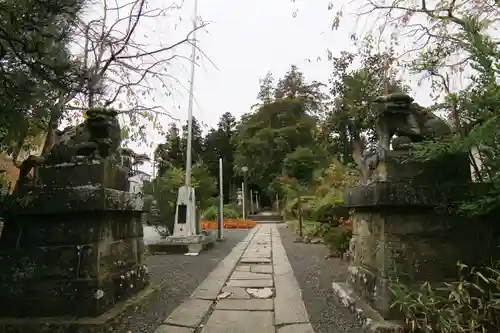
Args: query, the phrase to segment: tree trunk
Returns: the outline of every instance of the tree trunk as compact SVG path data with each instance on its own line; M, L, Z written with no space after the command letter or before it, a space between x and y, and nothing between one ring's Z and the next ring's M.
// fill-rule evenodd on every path
M63 109L68 99L63 93L61 93L59 101L56 105L52 111L47 128L47 132L41 156L45 156L51 150L55 143L56 135L56 131L58 127L60 119L63 113Z
M342 126L341 129L340 137L342 141L342 162L345 166L349 163L353 162L353 150L352 145L348 137L347 130L346 126Z
M484 182L483 176L479 167L477 164L476 160L472 151L473 150L469 150L469 159L474 171L476 178L479 182Z
M47 130L47 133L42 151L42 156L45 156L52 148L55 142L55 136L56 136L55 132L57 129L59 118L59 117L54 114L55 112L51 115L48 126Z
M23 149L24 143L27 136L28 130L27 128L22 134L18 142L12 155L12 161L15 167L20 168L22 161L20 163L18 160L20 154Z

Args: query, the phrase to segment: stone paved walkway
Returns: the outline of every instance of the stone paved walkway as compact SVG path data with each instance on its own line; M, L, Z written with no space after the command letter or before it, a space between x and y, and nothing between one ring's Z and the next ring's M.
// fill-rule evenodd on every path
M303 301L300 288L295 278L275 224L264 224L256 227L251 231L244 241L240 242L218 266L199 286L188 299L172 312L154 333L314 333Z

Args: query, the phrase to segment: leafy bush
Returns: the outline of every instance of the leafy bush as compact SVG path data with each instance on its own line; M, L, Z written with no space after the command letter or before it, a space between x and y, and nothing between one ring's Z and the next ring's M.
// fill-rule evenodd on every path
M219 209L218 206L211 206L204 211L202 215L202 219L207 220L213 220L211 221L217 220L218 213ZM237 211L230 205L225 205L224 208L223 215L224 219L235 219L239 218L239 215Z
M350 241L352 237L352 232L350 229L343 226L337 226L329 225L329 228L325 232L323 236L324 241L329 247L331 252L341 255L347 251L349 247Z
M323 235L323 228L324 224L308 220L304 220L303 223L303 236L314 237L322 237ZM297 234L299 233L299 224L298 220L290 220L288 221L287 222L287 228L288 228L293 232Z
M478 270L473 268L469 269L466 265L459 264L461 274L460 281L445 283L441 287L434 286L426 282L417 287L409 287L397 280L392 283L391 290L395 300L391 307L397 307L404 315L411 332L426 333L455 333L459 332L482 333L500 332L500 272L498 263L495 267L488 267Z
M218 212L218 207L216 206L211 206L204 211L202 215L202 219L207 220L217 220Z
M326 223L333 223L337 225L338 218L335 213L335 207L339 205L343 204L343 193L335 189L331 189L324 197L319 198L312 203L311 218L316 221Z
M352 232L349 227L344 225L336 226L332 224L315 222L305 220L307 221L303 221L303 235L309 237L319 237L323 239L325 244L329 247L330 251L338 255L341 255L347 251L352 237ZM297 234L299 229L297 220L287 221L287 227L293 232Z
M302 215L303 219L311 219L312 213L312 203L318 199L314 196L303 196L301 197L301 201ZM285 208L285 213L289 216L293 218L297 218L298 216L298 198L295 198L287 202L287 204Z
M224 206L224 210L227 211L232 211L236 212L237 216L236 218L241 218L243 214L242 206L241 205L239 206L235 203L231 203L229 204L225 204Z

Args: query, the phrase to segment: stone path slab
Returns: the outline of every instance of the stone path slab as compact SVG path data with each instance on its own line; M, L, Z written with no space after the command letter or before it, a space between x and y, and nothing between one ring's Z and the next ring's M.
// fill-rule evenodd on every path
M256 288L273 287L273 279L269 279L257 280L258 279L248 280L232 279L227 282L227 286L237 287L252 288Z
M251 270L251 266L249 265L238 265L237 267L236 265L235 271L248 272L252 271Z
M259 311L269 311L273 310L273 299L249 299L245 300L231 299L223 299L218 302L214 310L236 310Z
M259 265L251 265L249 271L255 273L266 273L270 274L273 273L272 265L269 265L261 264Z
M230 279L233 280L251 280L258 279L256 280L266 279L271 280L273 275L264 273L246 272L242 272L236 271L231 275Z
M212 314L203 328L201 332L204 333L275 333L275 328L273 324L273 319L272 312L268 311L223 311L215 310Z
M280 236L275 223L258 225L219 265L200 285L191 296L168 317L164 324L155 333L171 332L164 330L167 325L182 326L203 333L314 333L302 297L300 288L296 280L281 241ZM178 333L173 328L171 333ZM257 295L266 295L261 298Z
M186 327L197 328L200 324L202 320L205 315L209 310L213 303L213 302L208 300L194 299L189 299L184 302L176 309L170 315L164 322L165 324L170 325L184 326Z
M231 294L228 298L231 299L249 299L251 298L249 294L247 293L246 288L235 287L231 287L225 286L227 287L223 287L222 292L227 292Z
M271 260L267 258L258 258L255 257L251 258L243 258L240 262L240 263L245 264L270 264L271 262Z

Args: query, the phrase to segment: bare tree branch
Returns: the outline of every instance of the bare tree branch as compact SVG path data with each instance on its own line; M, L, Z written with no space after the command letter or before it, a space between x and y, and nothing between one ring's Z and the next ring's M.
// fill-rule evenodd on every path
M160 86L166 95L175 89L172 85L180 84L179 80L171 75L167 69L175 60L190 61L188 57L175 53L176 48L184 44L190 45L194 42L192 35L195 30L189 31L183 39L168 45L161 45L157 47L142 44L136 37L139 33L139 25L147 20L166 16L171 11L181 7L175 3L163 8L148 9L146 5L146 0L134 0L124 3L119 3L115 0L101 0L101 16L85 22L79 22L77 39L81 40L82 54L77 56L82 61L86 76L85 86L81 87L77 93L70 96L65 104L68 111L82 110L99 105L107 107L116 106L120 114L128 117L128 123L133 126L139 126L141 121L151 122L156 120L158 115L166 116L176 120L162 103L151 106L149 101L154 101L153 92ZM196 30L205 28L208 24L200 23ZM145 97L149 100L145 106Z

